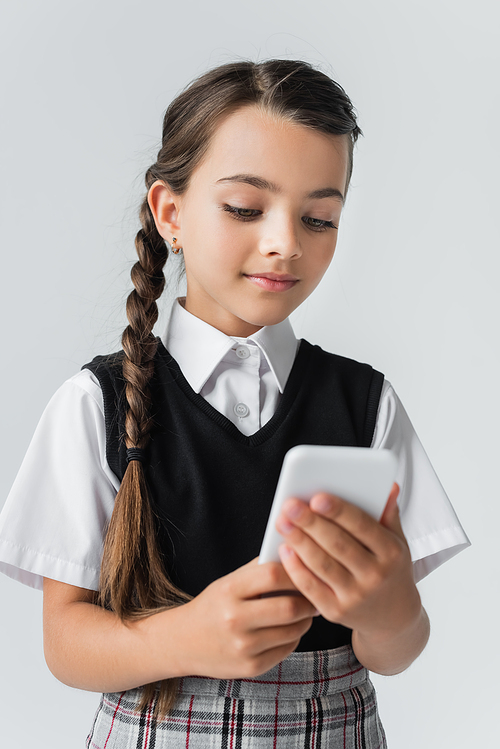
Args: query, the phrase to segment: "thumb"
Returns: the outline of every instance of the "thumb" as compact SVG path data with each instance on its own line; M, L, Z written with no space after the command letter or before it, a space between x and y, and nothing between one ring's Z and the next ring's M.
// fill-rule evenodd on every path
M380 524L395 532L398 535L404 538L404 534L402 528L400 520L399 509L397 502L398 496L400 492L400 486L395 482L393 485L380 520Z

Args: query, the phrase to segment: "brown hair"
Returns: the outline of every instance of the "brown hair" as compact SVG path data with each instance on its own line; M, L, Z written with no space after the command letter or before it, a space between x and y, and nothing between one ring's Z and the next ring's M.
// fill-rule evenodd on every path
M361 131L357 125L353 107L343 88L304 61L270 60L259 63L243 61L222 65L204 74L189 85L169 106L164 116L162 146L155 163L146 172L145 183L148 190L157 179L167 184L174 193L181 195L187 190L193 172L206 154L215 131L222 118L245 106L257 105L270 114L328 134L347 136L348 151L347 190L352 171L353 147ZM141 462L131 459L120 486L105 542L100 581L99 604L117 613L122 620L146 616L188 602L191 597L173 585L162 563L155 529L156 519L149 499L145 474ZM141 227L135 241L139 259L132 268L131 276L135 288L127 298L127 315L129 323L123 334L122 343L124 352L123 373L128 410L126 418L124 441L127 448L145 448L149 442L152 424L149 383L153 374L157 342L152 330L158 316L157 301L165 285L163 268L168 256L168 246L158 232L146 196L140 208ZM176 701L177 679L161 681L159 696L155 703L155 715L165 716ZM139 709L144 709L155 699L156 684L144 686Z

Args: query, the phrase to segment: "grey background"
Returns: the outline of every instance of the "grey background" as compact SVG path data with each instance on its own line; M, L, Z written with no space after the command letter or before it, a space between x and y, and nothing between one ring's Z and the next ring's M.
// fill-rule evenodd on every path
M5 499L42 410L57 387L94 355L117 349L123 322L144 169L155 159L164 108L180 88L205 69L236 58L300 57L318 65L343 85L356 105L364 135L357 147L353 180L333 265L315 294L293 315L296 333L328 349L368 362L385 373L397 389L473 544L419 585L434 629L427 650L403 675L374 679L391 749L436 749L491 745L497 729L490 717L498 667L498 398L498 274L499 69L498 12L493 1L419 0L371 0L214 2L105 1L3 0L0 10L0 158L2 265L2 408L0 505ZM99 696L71 689L55 681L42 660L41 594L0 576L1 733L3 745L24 749L70 749L83 746Z

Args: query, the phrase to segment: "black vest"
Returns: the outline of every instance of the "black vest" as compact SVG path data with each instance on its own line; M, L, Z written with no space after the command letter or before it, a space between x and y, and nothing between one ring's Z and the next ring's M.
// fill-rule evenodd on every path
M371 445L384 376L367 365L323 351L320 347L302 340L275 415L256 433L248 437L200 395L194 392L175 361L160 341L155 358L155 370L151 385L154 424L147 452L146 475L158 522L159 541L165 565L171 580L184 591L194 596L215 580L258 556L284 455L291 447L299 444L338 445L367 447ZM124 383L121 367L123 352L106 356L99 356L85 366L97 376L103 391L108 463L120 481L126 468L125 446L123 441L125 409ZM317 616L296 650L305 651L333 648L350 642L351 631Z

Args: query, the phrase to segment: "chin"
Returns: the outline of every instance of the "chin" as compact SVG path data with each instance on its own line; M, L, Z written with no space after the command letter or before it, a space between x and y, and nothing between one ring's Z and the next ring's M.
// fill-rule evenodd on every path
M289 311L283 311L280 313L276 312L272 313L252 314L247 317L243 318L248 324L261 328L262 327L274 325L279 323L286 319L291 314L291 310Z

